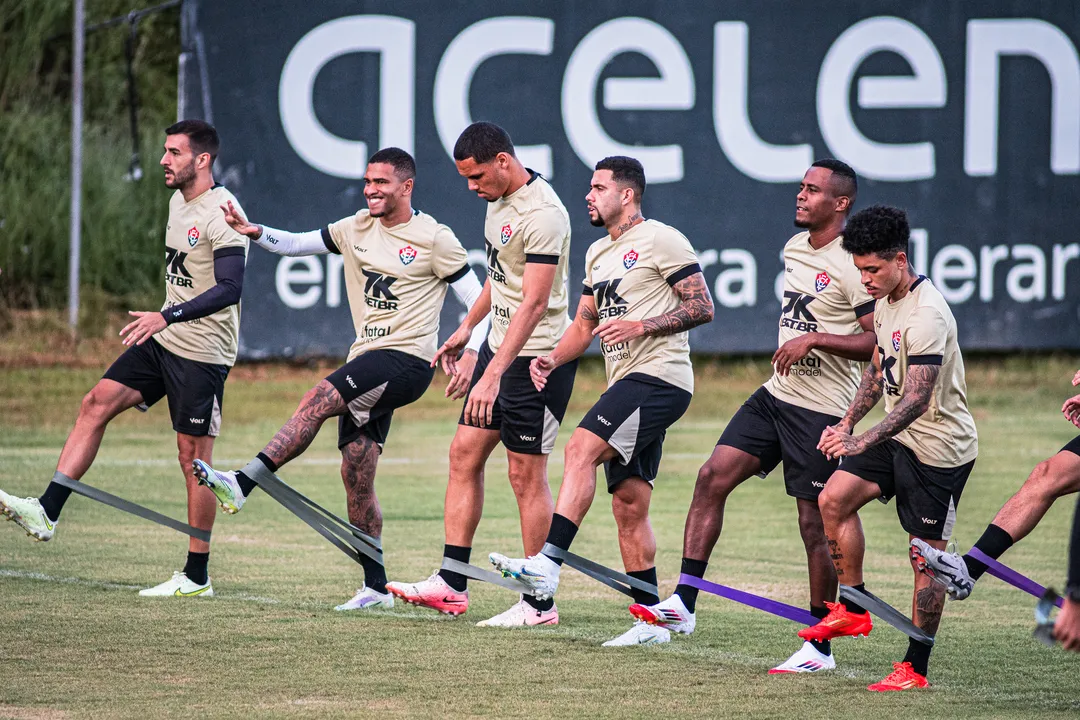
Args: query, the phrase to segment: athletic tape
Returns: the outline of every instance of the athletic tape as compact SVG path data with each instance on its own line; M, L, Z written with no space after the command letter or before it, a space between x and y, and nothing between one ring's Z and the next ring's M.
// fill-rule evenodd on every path
M707 581L701 578L685 574L681 574L678 582L721 597L741 603L788 620L810 626L817 624L819 620L806 610L764 597Z
M63 486L80 495L120 510L175 530L191 537L209 543L211 536L210 531L196 528L137 504L57 473L51 481Z
M870 612L911 638L921 643L932 646L934 645L934 637L919 628L908 618L902 613L868 591L858 591L852 587L841 584L839 588L840 599L853 600Z
M659 594L657 586L617 571L553 545L546 542L541 552L550 557L562 559L565 564L602 583L624 594L632 597L632 588L658 596Z
M1047 592L1047 588L1003 564L999 561L987 555L976 547L972 547L968 555L986 565L988 573L1025 592L1038 598L1043 598ZM1055 604L1060 608L1063 602L1061 597L1057 597Z
M448 557L444 557L440 568L457 573L472 579L493 584L518 593L529 595L533 594L532 589L515 579L503 577L501 574L483 569Z

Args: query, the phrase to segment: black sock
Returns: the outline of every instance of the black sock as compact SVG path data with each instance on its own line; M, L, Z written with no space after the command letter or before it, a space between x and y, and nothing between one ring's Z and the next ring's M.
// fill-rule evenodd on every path
M49 484L39 501L47 517L54 522L58 520L63 507L72 492L69 488L54 481ZM67 478L57 470L53 477L60 476Z
M856 602L845 598L842 602L845 607L849 612L861 614L866 612L865 608L864 608ZM856 590L861 592L865 592L865 582L851 587Z
M545 600L539 600L533 596L529 595L523 595L522 598L526 604L539 611L549 611L554 605L554 601L552 597Z
M244 497L247 498L250 494L257 486L257 484L241 471L236 471L236 477L237 483Z
M909 639L909 646L903 662L910 662L914 671L926 678L928 671L928 664L931 651L933 646L922 643L913 639Z
M440 569L439 576L453 589L458 592L465 592L467 589L468 578L462 574L444 569ZM465 563L469 562L471 554L471 547L463 547L446 544L444 547L444 557Z
M201 553L188 551L187 560L183 571L189 580L199 585L205 585L208 581L208 566L209 552Z
M579 527L563 515L556 513L553 516L546 542L564 551L569 549L575 537ZM561 566L563 562L561 558L550 558L557 564Z
M262 452L257 454L256 458L262 462L271 473L276 473L280 467L266 455Z
M682 600L686 608L690 613L694 613L696 608L696 602L699 592L697 588L689 585L680 583L676 587L675 592ZM681 567L681 573L692 577L703 578L708 564L707 561L697 560L683 557Z
M660 602L660 599L656 593L646 591L631 587L632 597L635 603L646 605L654 605ZM645 570L635 571L631 571L626 574L631 577L656 586L658 581L655 566Z
M976 543L974 547L993 559L997 559L1009 549L1015 542L1008 532L996 525L990 524ZM987 569L987 565L983 562L974 558L968 553L963 556L972 580L978 580Z
M831 641L827 640L810 640L809 642L822 654L827 656L831 654ZM827 606L816 606L810 605L810 611L812 616L819 620L824 619L829 612Z
M387 579L385 569L383 565L361 553L359 558L365 574L365 586L383 594L387 592L386 585Z

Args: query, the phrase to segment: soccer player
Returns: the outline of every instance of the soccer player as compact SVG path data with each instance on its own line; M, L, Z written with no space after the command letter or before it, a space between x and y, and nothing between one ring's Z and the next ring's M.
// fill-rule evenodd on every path
M874 301L865 291L849 254L841 246L842 233L857 193L857 176L848 164L824 158L807 169L796 197L795 226L804 230L791 238L784 247L784 301L779 322L779 347L773 357L774 375L748 399L730 421L707 462L700 469L685 528L682 573L703 578L711 553L721 533L726 500L734 489L754 475L764 477L783 461L785 488L797 503L800 531L807 556L811 612L820 619L828 614L826 603L836 598L836 578L826 543L817 498L839 461L826 459L816 447L824 428L838 423L856 391L860 372L857 360L869 360L875 348L872 320ZM631 605L631 614L647 622L685 633L693 632L698 589L681 583L670 598L654 606ZM808 642L770 673L816 672L836 667L828 640Z
M993 559L999 558L1015 543L1027 536L1036 526L1058 498L1080 491L1080 435L1066 445L1054 456L1036 466L1017 493L1008 500L974 546ZM911 541L912 558L921 570L946 585L948 594L954 599L961 600L969 596L976 582L988 569L985 563L969 554L947 553L930 546L917 538ZM1080 395L1076 395L1065 402L1061 410L1067 419L1080 428ZM1073 386L1080 384L1080 370L1073 377Z
M341 475L346 490L349 521L372 537L381 537L382 515L374 489L377 462L387 438L394 410L418 400L431 385L440 313L449 285L467 308L481 295L481 285L467 263L467 254L451 229L411 206L416 170L411 154L394 147L380 150L370 157L363 180L367 208L318 230L298 234L250 223L232 206L222 207L227 223L257 244L279 255L300 256L333 253L343 256L346 287L356 335L345 364L306 393L295 413L258 455L240 471L219 471L197 460L195 474L212 489L226 513L239 512L260 477L269 477L286 463L303 453L327 419L338 417L338 446L342 454ZM336 607L340 611L393 607L393 596L387 592L385 566L361 554L365 580L352 599ZM482 342L486 328L478 325L474 340L476 347Z
M220 216L219 205L236 200L228 190L213 181L212 167L220 146L216 128L200 120L184 120L167 128L162 160L166 187L176 190L170 201L165 238L166 301L161 312L131 312L137 319L120 330L128 348L83 399L76 423L63 448L53 479L81 480L94 461L108 422L132 406L144 411L166 396L177 441L179 462L186 481L189 525L210 531L214 518L214 496L196 482L191 463L197 458L211 461L214 439L220 431L224 383L237 355L240 302L248 240L231 229ZM0 490L0 510L34 538L44 542L53 537L60 513L72 490L54 480L40 498L16 498ZM140 591L141 596L209 597L214 594L208 573L209 543L191 537L185 567L162 584Z
M493 123L479 122L468 126L457 139L453 154L459 174L467 179L468 188L488 203L485 224L488 276L479 302L475 303L460 327L439 350L439 357L460 375L473 369L468 395L450 451L450 469L445 506L445 557L467 563L484 502L484 464L500 441L506 449L510 481L518 503L524 549L530 553L539 552L550 523L553 506L547 475L547 462L572 391L577 363L568 363L555 372L542 390L534 388L528 370L532 358L550 353L569 325L566 282L570 242L570 222L564 206L547 180L520 164L508 133ZM468 609L467 577L444 569L417 583L389 583L389 591L408 602L458 616ZM478 625L501 627L557 624L559 614L553 602L526 596L506 611ZM467 352L457 360L475 325L491 313L491 333L477 356Z
M560 367L584 354L594 336L600 336L609 387L583 418L566 445L563 482L546 542L560 550L568 550L593 500L597 465L604 465L624 566L628 575L656 586L655 539L649 520L651 493L658 471L666 430L684 414L691 400L694 380L689 351L688 329L712 321L713 304L693 247L677 229L642 216L641 203L647 185L643 167L635 158L607 157L596 164L587 200L591 224L607 229L608 235L592 244L586 254L585 280L576 318L553 352L532 361L531 371L536 388L544 388ZM534 588L537 597L552 597L559 583L561 555L545 547L545 551L520 560L494 553L489 557L496 568ZM670 631L640 622L604 646L621 646L669 642ZM634 601L648 605L660 601L656 594L633 588Z
M1063 606L1055 622L1054 636L1067 651L1080 652L1080 501L1078 501L1074 515L1070 545L1068 575ZM1074 404L1073 423L1080 425L1080 404Z
M908 260L909 226L905 212L898 208L876 205L854 214L848 221L842 245L851 254L869 294L876 299L874 323L878 347L873 361L865 371L855 397L841 422L824 430L818 446L828 458L842 457L839 468L830 478L818 500L839 582L865 591L862 568L865 545L858 509L875 499L896 499L900 524L910 535L942 549L952 533L959 499L976 460L978 447L975 423L967 407L965 374L954 317L940 292L924 276L917 276ZM820 641L869 633L873 625L869 613L855 602L829 603L830 613L821 622L798 633L803 639ZM911 639L906 656L883 681L868 686L872 691L895 691L927 686L927 667L932 646ZM912 567L914 572L913 622L930 636L935 635L940 622L945 590ZM885 396L886 417L861 435L851 434L855 425Z

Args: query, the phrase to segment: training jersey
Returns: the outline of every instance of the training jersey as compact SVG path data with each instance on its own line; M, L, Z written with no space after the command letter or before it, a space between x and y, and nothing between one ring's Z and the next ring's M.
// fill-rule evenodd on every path
M222 185L215 186L188 202L179 190L171 196L165 238L166 280L166 297L162 310L191 300L217 285L214 270L215 255L247 253L248 239L234 230L226 223L220 207L231 201L238 212L242 209L235 197ZM170 325L153 337L159 344L177 356L199 362L230 366L235 363L238 347L240 306L239 302L204 317Z
M676 308L681 302L672 287L679 281L701 271L696 253L688 240L675 228L654 220L645 220L613 240L610 235L593 243L586 253L586 267L583 293L594 297L600 324L616 319L638 321L661 315ZM692 393L694 380L689 351L688 330L670 335L655 337L644 336L610 345L601 341L609 386L633 372L650 375Z
M940 370L927 411L894 438L913 451L921 463L937 467L957 467L975 459L978 451L976 426L967 406L965 370L957 339L957 325L947 302L927 278L920 276L904 299L892 304L887 297L877 300L874 321L881 364L886 411L890 413L902 397L908 368L914 365L940 365Z
M429 215L415 210L408 221L389 228L363 208L353 216L344 218L323 229L322 234L326 248L343 258L345 283L357 338L349 350L348 360L374 349L394 349L430 362L436 353L440 314L448 285L471 271L467 262L467 253L450 228L439 223Z
M784 275L783 301L779 325L778 346L807 333L816 332L840 335L853 335L862 332L858 319L874 311L874 301L866 291L850 254L841 248L842 235L817 250L810 243L810 232L801 232L792 237L783 249ZM815 349L791 366L787 377L775 373L765 384L766 390L779 400L810 410L836 416L844 416L855 395L861 376L861 363Z
M489 346L494 352L501 345L513 315L523 302L522 286L526 263L532 262L557 265L547 309L521 351L522 356L545 355L552 350L569 325L567 279L570 242L570 224L567 211L549 183L530 169L531 179L511 195L488 204L485 225L485 232L488 272L491 289L491 327L488 339Z

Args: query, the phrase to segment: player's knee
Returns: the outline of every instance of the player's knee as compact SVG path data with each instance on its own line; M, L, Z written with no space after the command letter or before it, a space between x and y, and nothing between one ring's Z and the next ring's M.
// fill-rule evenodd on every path
M546 476L541 465L537 467L534 463L523 463L511 462L508 469L508 475L511 486L517 496L534 492L539 489L546 488Z
M482 471L485 459L480 447L475 443L470 443L459 434L454 436L449 453L449 461L452 473L473 473Z
M328 380L323 380L307 392L302 398L298 412L303 412L308 415L313 415L324 420L337 414L341 399L336 389Z
M1077 479L1069 476L1068 474L1056 472L1054 467L1053 458L1037 464L1022 487L1024 492L1034 493L1046 499L1051 500L1076 491Z
M725 497L729 494L736 484L730 476L721 466L710 459L698 471L695 489L695 495L700 494L715 499Z
M617 490L612 496L612 511L619 529L637 526L647 519L649 506L647 499L629 492L621 492Z
M100 422L108 421L110 408L105 393L96 386L83 397L80 408L80 417L90 420Z
M821 518L824 524L832 524L841 520L844 516L846 512L845 502L842 494L830 491L830 487L828 483L818 498L818 505Z
M820 511L812 511L800 508L798 519L800 534L805 546L809 547L815 545L825 543L824 525Z

